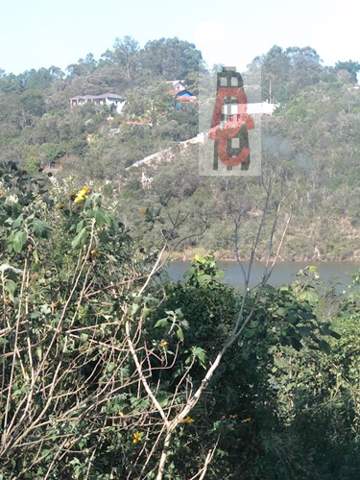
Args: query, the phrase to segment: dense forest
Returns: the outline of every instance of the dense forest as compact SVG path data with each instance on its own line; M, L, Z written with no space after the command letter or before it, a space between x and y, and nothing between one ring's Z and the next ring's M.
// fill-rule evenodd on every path
M20 162L29 172L36 172L39 167L56 166L58 176L73 176L80 182L112 180L118 194L124 200L121 214L126 225L138 227L145 217L151 221L141 235L150 245L160 237L186 239L178 243L177 249L182 256L189 257L196 251L214 251L219 258L234 257L234 227L240 218L249 237L253 234L253 219L261 210L261 190L258 179L212 179L198 176L198 147L180 148L181 142L199 134L197 105L180 111L176 109L167 82L181 79L194 94L206 99L206 79L210 80L217 70L207 70L200 52L193 44L176 39L162 39L148 42L142 49L131 37L120 39L98 59L91 54L68 67L65 72L55 67L27 71L19 75L0 73L0 160ZM273 169L276 185L284 184L289 197L286 201L292 212L292 220L282 258L288 260L358 260L360 256L358 241L360 221L359 169L360 93L357 82L358 63L354 61L339 61L334 68L322 64L319 54L311 48L282 48L275 46L248 66L248 72L260 72L262 99L279 105L274 115L263 119L262 144L262 160L264 168ZM89 105L70 111L69 101L72 96L110 92L124 96L127 101L123 115L109 115L110 111ZM129 169L131 165L150 154L172 148L167 160L155 168L149 167L145 173L153 179L151 190L143 190L141 184L141 169ZM265 249L259 249L258 258L263 259ZM238 208L234 208L232 196L237 198Z
M261 79L261 99L278 105L274 114L263 119L261 177L202 177L198 173L199 144L185 142L199 134L197 103L177 110L167 82L181 79L198 98L211 98L208 89L219 67L208 69L195 45L176 39L151 40L142 49L133 38L120 39L97 60L91 53L64 71L54 67L15 74L0 72L0 480L152 480L359 480L360 468L360 275L340 291L323 283L315 266L304 267L292 284L276 288L268 284L272 269L280 259L359 259L360 208L360 91L357 84L358 62L341 60L333 67L325 66L313 48L274 48L248 65L248 71ZM70 110L72 96L110 92L126 97L123 115L92 104ZM223 283L216 257L236 257L244 275L245 289L235 289ZM166 263L177 255L192 257L185 280L176 283L167 276ZM262 282L250 289L251 266L259 258L267 265ZM164 152L155 163L136 168L137 162L158 151ZM151 180L145 189L140 178L144 172Z

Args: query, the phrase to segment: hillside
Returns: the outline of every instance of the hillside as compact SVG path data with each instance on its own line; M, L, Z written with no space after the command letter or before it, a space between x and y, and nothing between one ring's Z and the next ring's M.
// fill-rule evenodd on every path
M234 255L234 227L240 220L244 243L240 254L246 257L247 239L252 239L256 226L254 220L261 212L263 193L259 179L199 177L198 172L198 146L186 141L198 135L198 118L196 104L184 110L176 110L167 82L181 78L196 96L207 99L206 78L210 82L213 72L207 70L200 53L193 44L175 39L163 39L147 43L143 49L130 37L119 40L97 60L90 54L63 72L56 67L29 71L17 76L3 73L0 78L0 160L15 160L34 173L40 168L55 167L56 175L65 177L72 175L77 183L114 181L114 190L123 202L120 214L138 238L146 244L167 239L185 258L199 248L216 252L219 257L228 258ZM360 91L356 83L357 62L339 62L335 68L323 65L317 52L310 48L287 48L273 47L267 54L255 59L248 67L248 72L262 71L262 99L281 105L273 116L264 118L262 138L262 161L264 174L273 175L276 194L273 203L275 209L281 194L286 197L280 218L292 211L292 220L282 258L286 260L360 260L360 162ZM98 94L109 91L125 97L126 103L123 115L112 115L109 109L89 105L70 110L69 99L75 95ZM159 161L141 164L141 160L158 152L163 152ZM142 189L141 178L143 173L152 180L150 189ZM258 253L260 260L265 254L265 243ZM144 217L148 219L146 230L142 226ZM199 70L206 81L199 82Z

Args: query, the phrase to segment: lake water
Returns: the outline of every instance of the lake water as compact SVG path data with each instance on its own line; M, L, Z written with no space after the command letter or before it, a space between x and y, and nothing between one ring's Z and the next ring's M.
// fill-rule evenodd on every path
M279 286L288 284L294 281L296 273L308 265L316 265L320 278L323 282L330 286L332 285L336 286L338 290L347 285L351 282L353 273L354 274L360 271L360 264L348 263L311 263L283 262L276 265L268 283L274 286ZM223 279L225 283L235 287L241 287L244 283L241 268L237 262L226 261L228 262L218 262L218 266L224 273ZM175 281L182 280L184 274L190 266L190 262L172 262L167 269L170 278ZM264 265L260 263L255 263L252 270L252 274L250 286L254 286L261 281L264 270Z

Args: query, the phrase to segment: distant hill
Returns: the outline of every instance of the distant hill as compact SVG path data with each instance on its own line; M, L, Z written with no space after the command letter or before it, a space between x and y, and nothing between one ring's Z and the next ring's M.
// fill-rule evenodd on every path
M261 208L262 190L258 179L212 179L198 176L197 157L200 146L186 141L198 135L198 115L196 103L178 111L174 106L174 97L169 92L169 82L181 79L194 95L206 96L203 83L199 84L199 71L209 83L214 72L206 70L200 51L191 43L174 38L155 40L140 48L135 40L127 37L120 39L97 60L90 54L67 68L66 73L55 67L28 71L18 75L0 73L0 161L16 160L31 171L51 167L60 176L75 175L79 182L91 179L99 182L110 179L121 184L124 207L120 213L145 243L166 238L171 240L179 251L189 254L199 248L214 250L221 256L228 258L233 250L234 222L240 211L245 239L254 234L254 219ZM281 49L275 45L269 52L255 59L249 66L249 72L262 71L262 100L281 105L273 116L264 119L263 142L263 170L274 174L276 192L273 209L282 188L286 190L287 200L283 215L292 207L293 217L288 241L283 253L283 259L330 260L360 260L360 91L356 83L356 74L360 69L356 61L339 61L334 68L323 65L317 52L310 47ZM69 100L76 95L100 95L109 92L127 99L122 115L113 114L110 108L90 104L70 110ZM143 164L138 168L128 168L158 151L165 152L163 161L157 162L155 167ZM146 175L153 177L150 189L143 189L141 183L142 168L146 168ZM148 220L146 229L140 226L144 216ZM262 245L259 258L264 254L266 246Z

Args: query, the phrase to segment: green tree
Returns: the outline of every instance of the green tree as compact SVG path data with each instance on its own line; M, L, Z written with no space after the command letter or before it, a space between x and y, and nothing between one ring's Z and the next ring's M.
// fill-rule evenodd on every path
M201 51L197 50L194 44L174 38L170 39L161 39L147 42L141 53L140 59L143 66L155 75L160 76L167 80L186 80L189 74L204 70Z
M360 70L360 63L350 60L346 61L338 61L335 65L335 70L338 71L344 70L348 72L350 75L351 80L353 83L357 83L357 75Z
M109 62L120 66L124 69L126 76L127 80L133 80L135 72L137 68L137 62L138 58L139 46L138 42L128 35L123 38L116 38L114 45L112 50L108 50L102 55L102 59L105 63Z

